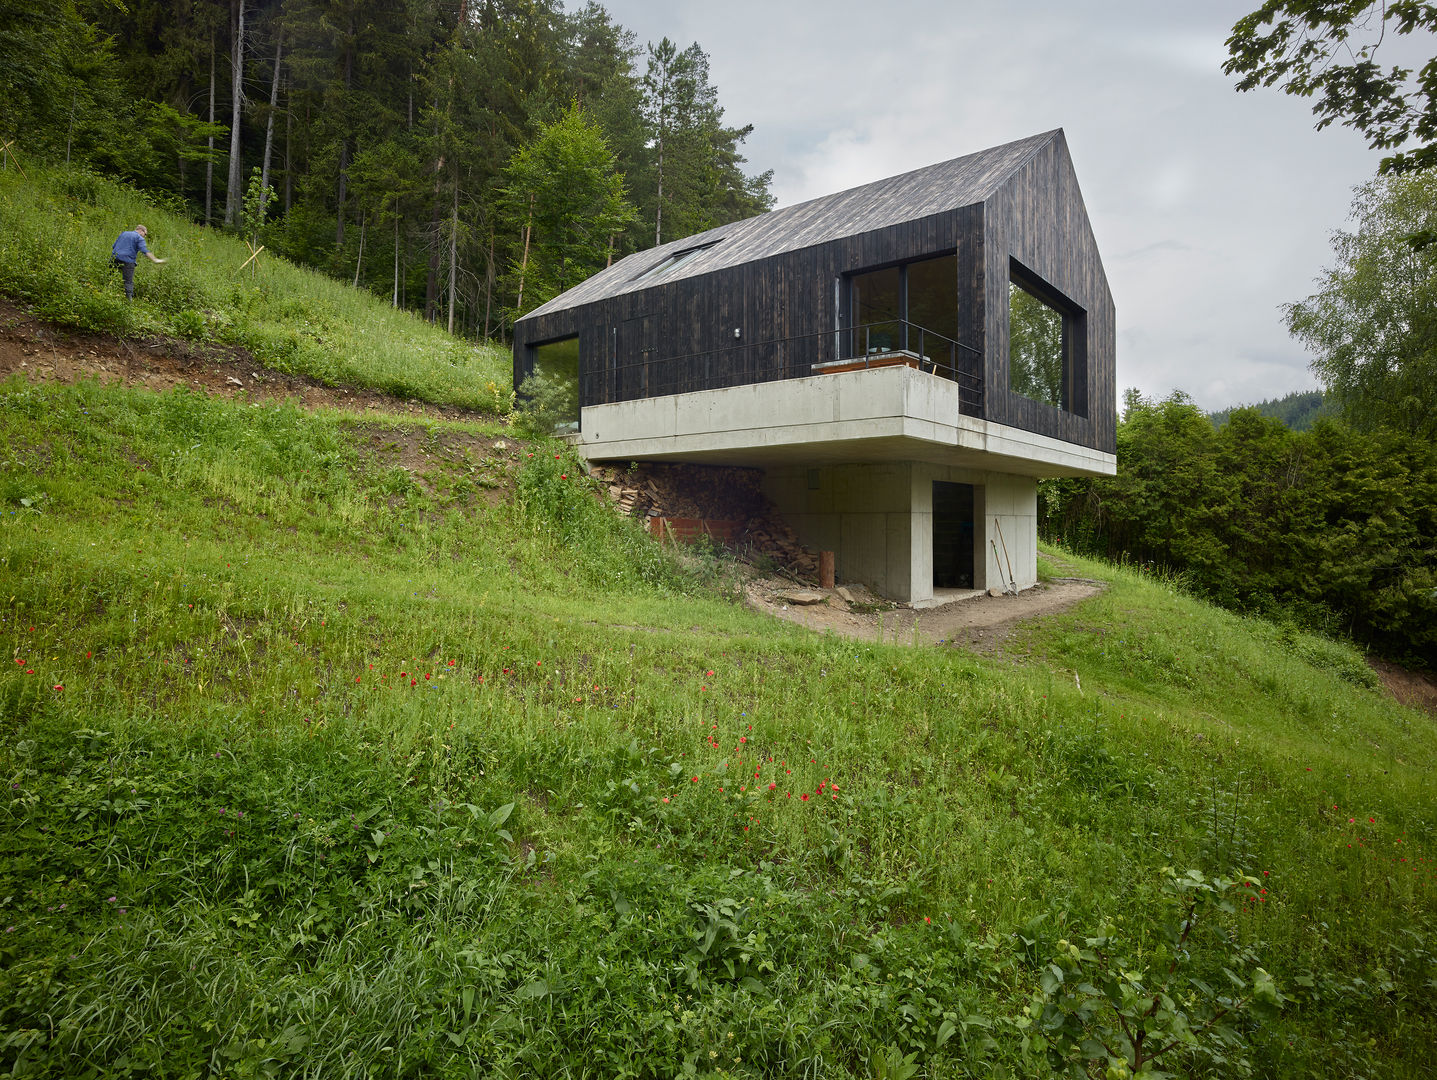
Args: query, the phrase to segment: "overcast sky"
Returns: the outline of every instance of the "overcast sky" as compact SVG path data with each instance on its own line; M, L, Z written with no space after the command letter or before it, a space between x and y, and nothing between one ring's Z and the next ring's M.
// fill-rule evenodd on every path
M1314 387L1306 353L1284 331L1279 305L1310 295L1319 270L1330 263L1330 234L1345 225L1353 187L1372 177L1380 157L1345 127L1315 132L1309 102L1264 89L1239 95L1221 69L1230 26L1258 2L1130 0L1007 3L930 0L600 0L616 21L637 34L640 45L667 36L682 47L696 40L711 56L711 76L729 123L755 125L746 149L753 171L773 170L773 191L780 207L1061 126L1065 132L1118 309L1118 384L1160 397L1181 388L1210 410Z

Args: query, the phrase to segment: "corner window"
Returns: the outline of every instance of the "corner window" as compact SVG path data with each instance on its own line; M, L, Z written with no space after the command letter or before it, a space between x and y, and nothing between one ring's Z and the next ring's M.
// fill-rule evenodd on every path
M530 347L531 363L530 374L520 386L519 392L528 410L555 434L573 433L579 430L580 411L579 390L579 341L577 335Z
M1079 415L1086 415L1086 374L1082 346L1084 335L1083 313L1055 291L1015 262L1012 266L1009 295L1009 390L1030 399Z

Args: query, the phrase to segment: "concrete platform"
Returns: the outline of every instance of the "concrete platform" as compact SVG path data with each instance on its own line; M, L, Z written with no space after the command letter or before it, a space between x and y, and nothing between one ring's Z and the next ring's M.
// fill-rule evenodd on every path
M576 447L589 459L599 461L653 460L702 462L760 467L913 461L1042 477L1116 474L1116 456L960 413L959 386L950 380L903 365L883 367L584 407Z

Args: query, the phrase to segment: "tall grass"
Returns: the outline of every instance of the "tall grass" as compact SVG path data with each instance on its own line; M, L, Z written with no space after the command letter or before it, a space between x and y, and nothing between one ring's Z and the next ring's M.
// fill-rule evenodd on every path
M1434 1032L1434 739L1430 720L1361 685L1350 651L1218 612L1144 575L1083 562L1081 572L1108 580L1104 595L1028 631L1007 657L833 640L767 621L721 597L599 502L574 461L547 440L521 446L502 428L408 424L433 450L422 473L397 469L382 450L394 425L96 386L35 388L11 383L0 394L0 775L0 1063L17 1075L865 1076L1082 1075L1094 1052L1034 1040L1055 950L1100 935L1147 981L1168 970L1166 925L1182 918L1163 869L1249 877L1187 937L1179 1006L1193 1007L1263 967L1290 1000L1266 1025L1238 1012L1223 1062L1196 1043L1158 1061L1178 1075L1423 1076Z
M0 294L30 302L41 315L65 325L128 336L163 335L245 348L263 365L332 385L367 387L392 394L498 413L508 409L512 378L507 354L501 349L467 343L373 296L264 252L255 261L241 238L193 224L123 185L82 170L33 165L23 179L15 169L0 172L0 210L6 226L0 233ZM109 255L115 236L139 222L148 226L150 249L169 261L160 267L141 258L136 277L135 303L127 303Z

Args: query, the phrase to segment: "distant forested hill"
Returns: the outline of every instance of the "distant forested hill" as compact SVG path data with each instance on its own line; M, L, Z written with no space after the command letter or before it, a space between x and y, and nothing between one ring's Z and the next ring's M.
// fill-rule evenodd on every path
M0 0L0 141L9 160L61 162L129 181L162 206L229 229L472 337L503 337L512 318L626 253L762 212L770 206L769 175L747 172L741 147L752 127L728 122L709 74L709 57L698 44L641 43L595 2L566 11L560 0L148 0L96 4Z
M1269 399L1252 406L1236 406L1208 414L1214 427L1220 428L1227 423L1231 415L1237 408L1248 407L1256 409L1259 414L1278 420L1292 431L1308 431L1320 415L1326 415L1323 408L1324 396L1320 390L1292 392L1280 398Z

